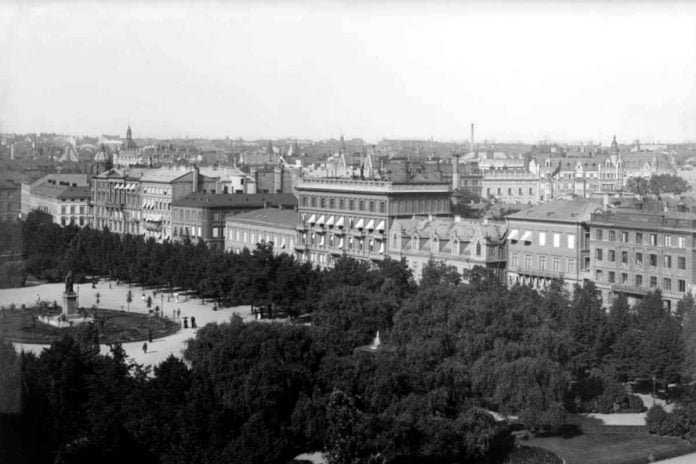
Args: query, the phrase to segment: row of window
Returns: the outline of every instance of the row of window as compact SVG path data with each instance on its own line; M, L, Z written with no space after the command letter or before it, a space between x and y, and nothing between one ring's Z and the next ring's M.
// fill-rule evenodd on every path
M65 205L61 205L61 214L65 215L68 214L74 215L79 213L80 214L85 214L86 209L86 205L80 205L78 209L75 205L71 205L69 208Z
M656 233L645 234L641 232L634 232L622 231L608 230L605 236L604 229L595 229L595 239L602 241L606 235L606 240L611 241L617 241L624 243L632 243L638 245L644 245L644 239L648 239L646 244L653 246L661 246L677 248L686 248L686 236L675 236L668 234L664 234L661 241Z
M254 245L261 242L273 243L275 249L290 249L294 248L295 241L294 238L276 234L272 234L267 232L260 232L236 229L228 231L228 239L231 241L246 243Z
M518 188L517 190L517 194L520 195L525 195L525 193L523 193L523 188ZM507 191L507 195L513 195L513 188L508 188ZM533 188L529 187L527 195L533 195ZM491 192L492 188L487 188L486 191L487 195L490 195L494 192ZM499 186L497 189L497 195L501 195L502 194L502 190Z
M380 200L349 199L306 195L301 195L301 205L305 207L309 207L325 209L334 209L356 211L363 211L385 213L386 209L386 200Z
M630 260L629 251L621 251L617 254L615 250L611 249L606 252L606 260L609 262L616 262L617 258L622 264L629 265ZM658 255L652 253L646 255L645 263L652 267L658 267L659 262ZM633 255L633 264L640 266L644 266L644 254L641 252L635 252ZM671 269L673 266L673 257L670 255L664 255L662 258L662 266L667 269ZM677 256L677 268L681 270L686 270L686 257L682 256ZM603 261L605 256L603 248L597 248L595 251L595 257L596 261Z
M536 234L537 242L539 246L547 246L547 232L542 232L524 231L522 234L521 231L513 228L507 238L514 243L521 242L526 245L531 245L534 239L533 235ZM562 233L548 233L549 237L552 239L550 244L552 244L554 248L559 248L563 245L569 249L575 249L576 245L576 238L575 234L565 234L565 240L562 240Z
M623 272L618 274L613 271L608 271L606 274L607 282L612 283L618 283L622 285L633 285L637 287L642 287L644 284L644 276L640 274L635 275L632 282L629 277L629 274ZM662 290L671 291L673 280L674 279L666 277L662 279L662 286L660 287ZM677 279L677 285L676 290L683 293L686 292L686 281L683 279ZM649 276L648 287L651 288L658 288L658 276ZM595 279L598 283L604 281L605 274L603 270L595 270Z
M174 212L175 219L182 220L195 220L202 221L202 210L195 210L184 208L177 208Z
M202 237L202 228L199 226L194 226L190 227L186 226L173 226L173 236L188 237Z
M68 217L65 216L61 217L61 224L62 226L66 226L67 224L76 225L74 224L79 224L79 226L84 226L86 223L85 217L80 216L79 218L72 216L74 217Z
M530 254L524 254L522 264L520 261L520 253L513 253L511 256L513 269L514 268L525 270L535 270L561 272L572 274L576 272L576 262L575 258L568 258L564 260L560 257L556 256L552 257L547 263L547 256L540 256L536 257ZM563 261L565 261L565 266L562 268Z

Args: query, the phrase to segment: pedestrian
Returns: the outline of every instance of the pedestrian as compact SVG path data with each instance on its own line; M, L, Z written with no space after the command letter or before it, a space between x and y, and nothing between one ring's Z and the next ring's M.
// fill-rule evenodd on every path
M197 328L196 320L195 317L192 316L191 319L191 328L195 329L196 328Z
M177 319L180 319L180 308L177 308Z
M185 329L188 328L188 317L184 316L183 321L184 327Z
M153 342L152 337L153 337L153 333L152 329L148 329L148 340L150 344Z
M146 354L147 352L148 346L147 342L144 342L143 346L142 348L144 353Z
M113 288L112 287L112 285L110 281L109 283L109 289Z

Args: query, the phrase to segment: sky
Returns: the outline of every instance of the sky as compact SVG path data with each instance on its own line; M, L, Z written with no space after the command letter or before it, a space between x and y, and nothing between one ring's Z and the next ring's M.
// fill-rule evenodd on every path
M0 133L53 132L77 135L122 134L130 123L135 137L330 138L431 138L444 141L468 141L471 123L476 123L476 140L537 142L541 140L609 142L615 133L619 141L696 141L696 6L684 1L603 2L599 1L531 2L329 2L158 2L147 4L120 2L3 0L0 4Z

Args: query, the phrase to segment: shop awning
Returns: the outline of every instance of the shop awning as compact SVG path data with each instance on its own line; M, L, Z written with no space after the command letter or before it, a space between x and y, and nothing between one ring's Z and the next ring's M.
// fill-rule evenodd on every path
M518 240L519 231L516 229L512 229L509 234L507 238L509 240Z
M339 241L338 249L342 249L344 245L344 239L342 236Z
M317 221L317 225L323 226L325 223L325 216L323 215L321 215Z
M374 220L372 219L370 219L367 224L365 228L368 230L374 230Z
M343 217L339 217L339 218L336 222L335 226L338 227L343 228L344 226L344 219Z
M384 254L384 248L385 246L383 241L380 245L379 252L380 254Z
M376 228L377 232L378 231L384 232L385 230L385 221L383 220L381 221L380 221Z
M519 239L522 241L531 243L532 232L530 231L525 231L521 238Z
M355 228L359 229L363 229L364 227L364 221L361 217L361 219L359 219L355 226Z
M313 224L316 223L316 215L314 214L312 214L308 221L309 224Z
M334 225L334 220L335 220L334 216L330 216L326 223L326 226L329 227L333 227Z

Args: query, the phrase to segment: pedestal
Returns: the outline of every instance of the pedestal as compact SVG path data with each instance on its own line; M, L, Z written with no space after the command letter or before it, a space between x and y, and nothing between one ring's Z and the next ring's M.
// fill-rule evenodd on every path
M63 300L62 315L69 317L77 315L77 293L70 291L72 292L63 292Z

